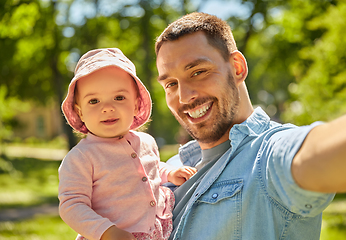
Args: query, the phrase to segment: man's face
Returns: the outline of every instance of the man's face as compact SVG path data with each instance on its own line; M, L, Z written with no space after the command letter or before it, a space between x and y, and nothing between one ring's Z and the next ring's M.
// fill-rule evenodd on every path
M166 92L166 99L168 107L179 122L189 133L194 139L198 140L202 148L210 148L228 139L228 134L238 109L239 101L239 93L231 74L231 64L223 58L217 49L208 44L206 36L201 32L182 37L176 41L166 42L162 45L157 57L157 67L159 74L158 80Z

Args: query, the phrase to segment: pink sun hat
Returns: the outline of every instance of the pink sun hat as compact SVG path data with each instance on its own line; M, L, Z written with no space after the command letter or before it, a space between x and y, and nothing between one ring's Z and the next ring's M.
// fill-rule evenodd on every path
M96 71L106 67L113 66L120 68L132 76L135 80L139 89L139 105L138 112L134 119L130 129L135 130L147 122L151 114L152 104L149 92L141 81L137 76L135 66L122 52L120 49L114 48L108 48L104 49L98 49L92 50L83 55L78 62L75 69L75 76L71 81L69 86L67 95L61 106L64 115L67 121L72 128L80 132L85 134L89 132L85 125L81 120L77 113L74 110L74 97L76 82L80 79Z

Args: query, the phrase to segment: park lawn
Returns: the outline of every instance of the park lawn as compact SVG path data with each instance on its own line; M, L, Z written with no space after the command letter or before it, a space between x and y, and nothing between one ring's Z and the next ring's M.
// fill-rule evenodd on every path
M321 235L320 240L346 240L346 215L344 214L331 214L333 215L328 214L324 214L323 217L323 221Z
M0 195L0 210L2 209L20 207L26 207L38 205L46 203L58 203L57 193L58 195L58 171L61 161L49 160L44 160L32 158L14 157L0 156L0 184L1 188ZM171 146L165 146L161 154L161 159L165 161L176 153L178 148L175 144ZM6 162L8 171L7 172L1 169L1 163Z
M59 216L51 216L47 215L45 216L37 216L31 219L21 221L11 222L0 222L0 239L7 240L25 240L29 239L42 240L48 239L52 240L69 239L74 239L77 234L61 220ZM346 219L345 215L325 214L323 216L323 225L320 240L346 240Z
M0 195L0 210L2 209L18 207L25 207L38 205L46 203L58 203L57 193L58 191L58 168L60 164L60 161L45 161L32 158L6 158L7 162L12 166L10 172L5 172L0 170L0 184L1 188Z
M73 239L78 235L70 228L57 216L39 216L28 220L13 222L0 222L0 239L7 240L25 240L29 239L42 240L50 239L50 240ZM322 229L321 236L320 240L346 240L346 217L342 215L334 215L332 216L328 215L323 217L324 226Z
M30 240L28 239L37 240L53 240L76 239L77 234L62 221L59 216L51 216L37 216L31 219L26 220L22 221L10 222L0 222L0 239L5 240Z
M1 188L0 195L0 211L7 208L18 208L39 205L49 203L54 203L58 204L58 169L60 161L41 160L30 158L6 158L11 164L13 168L10 173L6 172L0 170L0 184ZM52 240L57 239L75 239L76 233L61 220L59 216L45 215L38 215L33 218L19 221L13 221L0 222L0 239L9 240L33 239L38 240L48 239ZM333 202L333 204L324 212L322 225L321 240L346 240L346 194L339 194ZM175 149L168 148L167 151L162 153L164 160L174 154Z
M320 240L346 240L346 195L345 193L343 194L337 194L333 201L331 205L329 205L325 211L324 210L323 216L321 236Z

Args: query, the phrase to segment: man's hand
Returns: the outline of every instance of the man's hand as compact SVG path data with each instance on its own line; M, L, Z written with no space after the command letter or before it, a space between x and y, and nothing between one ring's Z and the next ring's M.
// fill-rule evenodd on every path
M106 230L103 234L100 240L136 240L136 238L130 233L121 229L116 227L117 226L112 226Z
M197 172L197 169L192 167L187 166L183 166L175 170L170 171L167 177L167 180L172 183L178 186L182 185L185 182L192 176Z

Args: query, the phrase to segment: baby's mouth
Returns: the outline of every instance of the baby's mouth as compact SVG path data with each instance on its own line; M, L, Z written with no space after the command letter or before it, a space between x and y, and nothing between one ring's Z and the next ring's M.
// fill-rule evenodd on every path
M108 124L114 123L119 119L113 118L109 119L107 119L100 122Z

